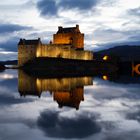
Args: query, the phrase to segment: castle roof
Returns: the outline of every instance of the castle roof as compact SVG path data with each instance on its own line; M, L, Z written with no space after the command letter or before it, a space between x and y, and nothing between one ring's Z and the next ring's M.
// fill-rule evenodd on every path
M41 42L40 38L32 40L20 39L20 40L18 44L19 45L38 45L40 42L41 44Z
M79 26L80 25L76 25L76 27L72 27L64 28L61 26L58 27L58 29L57 33L73 33L77 32L80 33Z

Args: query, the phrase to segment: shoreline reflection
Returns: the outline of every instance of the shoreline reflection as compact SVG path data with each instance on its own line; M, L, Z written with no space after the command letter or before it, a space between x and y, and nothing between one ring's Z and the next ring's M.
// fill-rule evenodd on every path
M84 86L91 85L92 85L92 77L82 77L64 78L59 78L43 79L30 76L23 71L19 69L18 74L18 89L20 96L27 96L31 95L32 96L36 96L41 97L42 92L47 91L45 92L49 91L51 94L53 98L53 100L57 102L59 107L61 108L64 106L72 107L77 109L78 111L81 100L82 101L84 101Z

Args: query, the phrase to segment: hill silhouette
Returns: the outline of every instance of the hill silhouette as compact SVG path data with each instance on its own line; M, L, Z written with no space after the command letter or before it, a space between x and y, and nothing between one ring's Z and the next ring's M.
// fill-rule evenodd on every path
M112 56L117 57L122 61L129 61L133 60L136 61L140 61L140 45L138 46L134 46L125 45L121 46L116 46L116 47L103 50L99 51L94 53L95 58L101 58L105 55L109 55Z

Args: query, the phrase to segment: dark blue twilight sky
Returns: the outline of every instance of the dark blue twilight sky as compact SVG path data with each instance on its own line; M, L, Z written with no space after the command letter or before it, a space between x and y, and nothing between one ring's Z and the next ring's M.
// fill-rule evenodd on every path
M52 34L57 31L58 26L70 27L78 24L80 25L80 29L85 35L85 48L95 51L104 48L106 48L121 44L140 44L140 0L5 0L0 3L0 60L9 59L14 59L17 55L17 45L19 38L34 39L40 37L45 44L51 40L52 40Z

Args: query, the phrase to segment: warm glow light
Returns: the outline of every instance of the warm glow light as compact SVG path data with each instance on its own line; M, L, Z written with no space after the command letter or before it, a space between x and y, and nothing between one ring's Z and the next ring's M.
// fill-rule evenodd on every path
M104 61L108 60L109 57L106 55L103 57L103 60L106 60Z
M105 75L103 75L102 79L103 77L103 80L108 80L108 77Z
M41 84L41 80L39 80L38 77L36 81L37 89L41 90L41 86L42 88Z
M14 77L14 75L8 74L2 74L1 76L0 74L0 79L13 79Z
M140 75L140 64L135 65L137 66L132 65L132 72L134 72L139 75Z
M39 57L40 56L40 52L39 48L36 52L36 57Z

